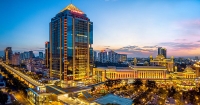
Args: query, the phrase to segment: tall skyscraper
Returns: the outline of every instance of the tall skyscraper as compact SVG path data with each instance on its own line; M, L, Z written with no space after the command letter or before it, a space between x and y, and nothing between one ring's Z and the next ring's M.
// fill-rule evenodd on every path
M5 55L6 64L11 64L12 62L12 48L10 47L8 47L4 50L5 54L4 57Z
M166 48L160 47L158 47L158 55L163 55L166 59L167 57L167 52Z
M45 64L47 68L49 68L50 62L50 42L45 42Z
M93 42L93 24L90 20L86 15L86 14L72 4L70 4L62 10L54 17L51 20L50 25L49 23L50 33L50 77L53 77L58 78L65 81L72 80L80 80L88 77L92 75L93 65L93 50L92 46ZM70 78L72 74L73 78Z

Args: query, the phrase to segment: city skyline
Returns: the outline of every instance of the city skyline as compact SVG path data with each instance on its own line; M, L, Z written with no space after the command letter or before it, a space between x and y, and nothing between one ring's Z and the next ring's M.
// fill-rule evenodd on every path
M93 46L94 50L112 49L119 53L126 54L130 57L147 57L150 55L157 55L157 47L159 46L167 48L167 56L199 56L200 49L197 47L200 47L200 41L198 36L200 33L200 13L200 6L200 1L192 0L194 1L136 1L128 0L124 1L120 0L84 0L80 1L74 0L71 2L77 7L87 14L94 23L94 44ZM49 40L49 26L50 18L63 9L66 5L70 4L70 0L62 0L58 2L52 0L47 2L43 0L41 1L28 1L22 0L19 2L12 0L10 1L1 1L0 5L2 8L0 11L5 18L0 20L2 29L0 31L0 51L2 51L7 47L12 47L14 51L24 51L33 50L38 53L38 51L44 51L45 44L44 43ZM7 10L6 12L3 10Z

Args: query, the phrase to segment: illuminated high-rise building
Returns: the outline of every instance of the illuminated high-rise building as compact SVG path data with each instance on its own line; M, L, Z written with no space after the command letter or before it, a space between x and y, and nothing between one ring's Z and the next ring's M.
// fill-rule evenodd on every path
M58 79L66 81L73 80L81 80L90 76L92 76L93 64L93 50L92 46L93 42L93 24L83 11L82 11L76 7L72 4L70 4L62 10L54 17L51 20L50 25L49 23L50 33L50 77L58 78Z
M11 47L7 47L4 51L5 53L4 57L5 56L6 65L7 64L11 64L12 62L12 48Z

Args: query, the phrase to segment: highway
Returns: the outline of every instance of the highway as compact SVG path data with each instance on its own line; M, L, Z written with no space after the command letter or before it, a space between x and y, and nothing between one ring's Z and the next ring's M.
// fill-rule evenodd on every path
M0 62L0 66L1 65L12 71L19 76L25 80L29 83L36 87L39 86L43 86L43 84L39 82L24 74L17 70L16 70L13 68L7 65L2 62Z
M24 96L22 93L18 92L14 92L14 95L17 100L17 101L21 103L21 105L31 105L28 101Z

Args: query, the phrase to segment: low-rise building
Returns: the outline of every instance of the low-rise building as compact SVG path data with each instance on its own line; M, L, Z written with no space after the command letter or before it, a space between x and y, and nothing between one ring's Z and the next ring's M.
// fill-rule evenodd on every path
M44 86L39 86L41 87L37 87L37 89L33 89L31 88L27 89L27 98L30 103L36 105L40 105L49 104L55 101L58 101L57 96L53 93L47 93L46 91L46 87Z
M94 68L94 72L95 78L97 82L103 82L107 80L108 79L166 79L167 75L167 69L165 67L155 66L135 66L131 67L102 67Z

